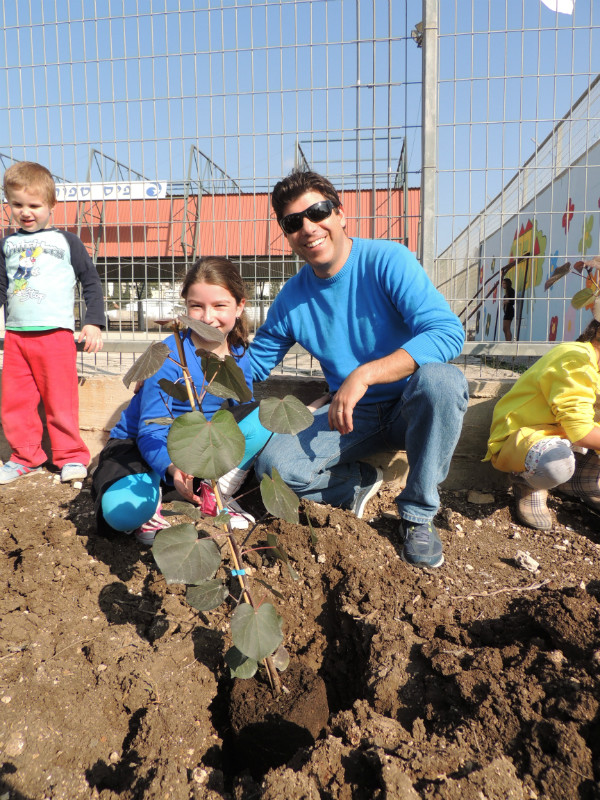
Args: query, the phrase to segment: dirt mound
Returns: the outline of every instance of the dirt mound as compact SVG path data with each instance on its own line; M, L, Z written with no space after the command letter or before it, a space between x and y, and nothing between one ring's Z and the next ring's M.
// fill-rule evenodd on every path
M470 504L465 493L445 493L437 523L445 546L446 564L436 571L416 571L401 561L393 498L385 491L368 506L372 518L359 521L349 513L309 503L305 508L313 527L275 521L254 531L247 547L265 546L267 530L277 534L299 579L263 548L249 553L250 572L282 596L269 596L284 618L285 643L293 659L324 680L331 717L321 737L298 750L287 763L261 774L237 767L231 751L228 702L232 686L222 658L230 643L226 606L202 615L187 605L183 586L167 586L150 554L127 535L110 540L95 536L89 488L79 491L44 473L0 489L0 697L0 799L5 800L151 800L201 798L292 800L303 798L429 798L439 800L600 798L600 517L573 502L552 498L558 524L545 534L513 524L507 492ZM519 567L514 559L520 549L540 563L535 574Z

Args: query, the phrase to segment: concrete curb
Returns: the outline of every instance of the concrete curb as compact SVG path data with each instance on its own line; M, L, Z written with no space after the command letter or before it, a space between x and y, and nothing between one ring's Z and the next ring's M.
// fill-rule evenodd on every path
M514 379L493 380L473 379L469 381L469 404L459 442L452 461L448 477L443 484L443 488L488 490L507 487L508 476L493 469L490 464L480 462L484 455L494 406L496 402L514 383ZM103 376L80 378L80 428L82 437L90 449L93 467L100 451L108 438L108 434L131 399L133 392L125 387L120 376ZM280 375L274 375L262 384L256 384L255 391L257 398L292 394L307 402L326 392L326 385L322 380L315 378ZM386 481L396 483L399 491L405 483L408 467L404 453L395 451L382 453L367 460L383 468ZM10 455L10 449L4 437L0 432L0 459L7 460ZM44 448L50 454L49 441L45 433Z

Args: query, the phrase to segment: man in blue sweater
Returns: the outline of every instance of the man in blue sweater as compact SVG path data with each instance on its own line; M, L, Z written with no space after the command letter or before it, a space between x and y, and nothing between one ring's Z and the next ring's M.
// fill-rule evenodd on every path
M250 357L255 380L264 380L296 341L320 362L331 392L330 401L317 410L312 426L296 436L283 435L272 438L254 466L259 476L276 468L284 480L300 497L349 509L361 518L367 502L381 488L382 472L361 460L374 453L394 448L406 450L409 468L406 486L396 500L401 518L402 558L415 567L439 567L444 561L441 541L432 521L439 507L438 485L446 477L468 403L467 383L461 371L446 362L460 354L465 339L461 323L408 249L390 241L348 238L346 220L338 194L329 181L318 173L294 171L273 188L272 207L293 251L307 263L283 286L251 345Z

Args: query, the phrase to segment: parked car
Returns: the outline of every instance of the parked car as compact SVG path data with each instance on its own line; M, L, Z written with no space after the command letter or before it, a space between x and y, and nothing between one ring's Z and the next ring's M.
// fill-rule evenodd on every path
M253 330L257 329L264 321L271 304L265 301L259 302L255 301L251 301L246 304L245 310L250 329Z
M147 328L156 326L156 320L178 316L186 311L181 303L175 303L171 300L150 298L139 299L119 304L119 301L107 301L107 316L109 324L114 323L116 327L123 324L136 330L143 330Z

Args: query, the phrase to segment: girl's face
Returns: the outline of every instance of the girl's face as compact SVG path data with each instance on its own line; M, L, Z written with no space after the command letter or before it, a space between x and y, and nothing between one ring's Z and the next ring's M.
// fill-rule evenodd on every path
M225 287L198 281L190 286L185 302L188 316L201 321L218 329L226 336L230 333L244 309L245 299L238 303L232 294Z

